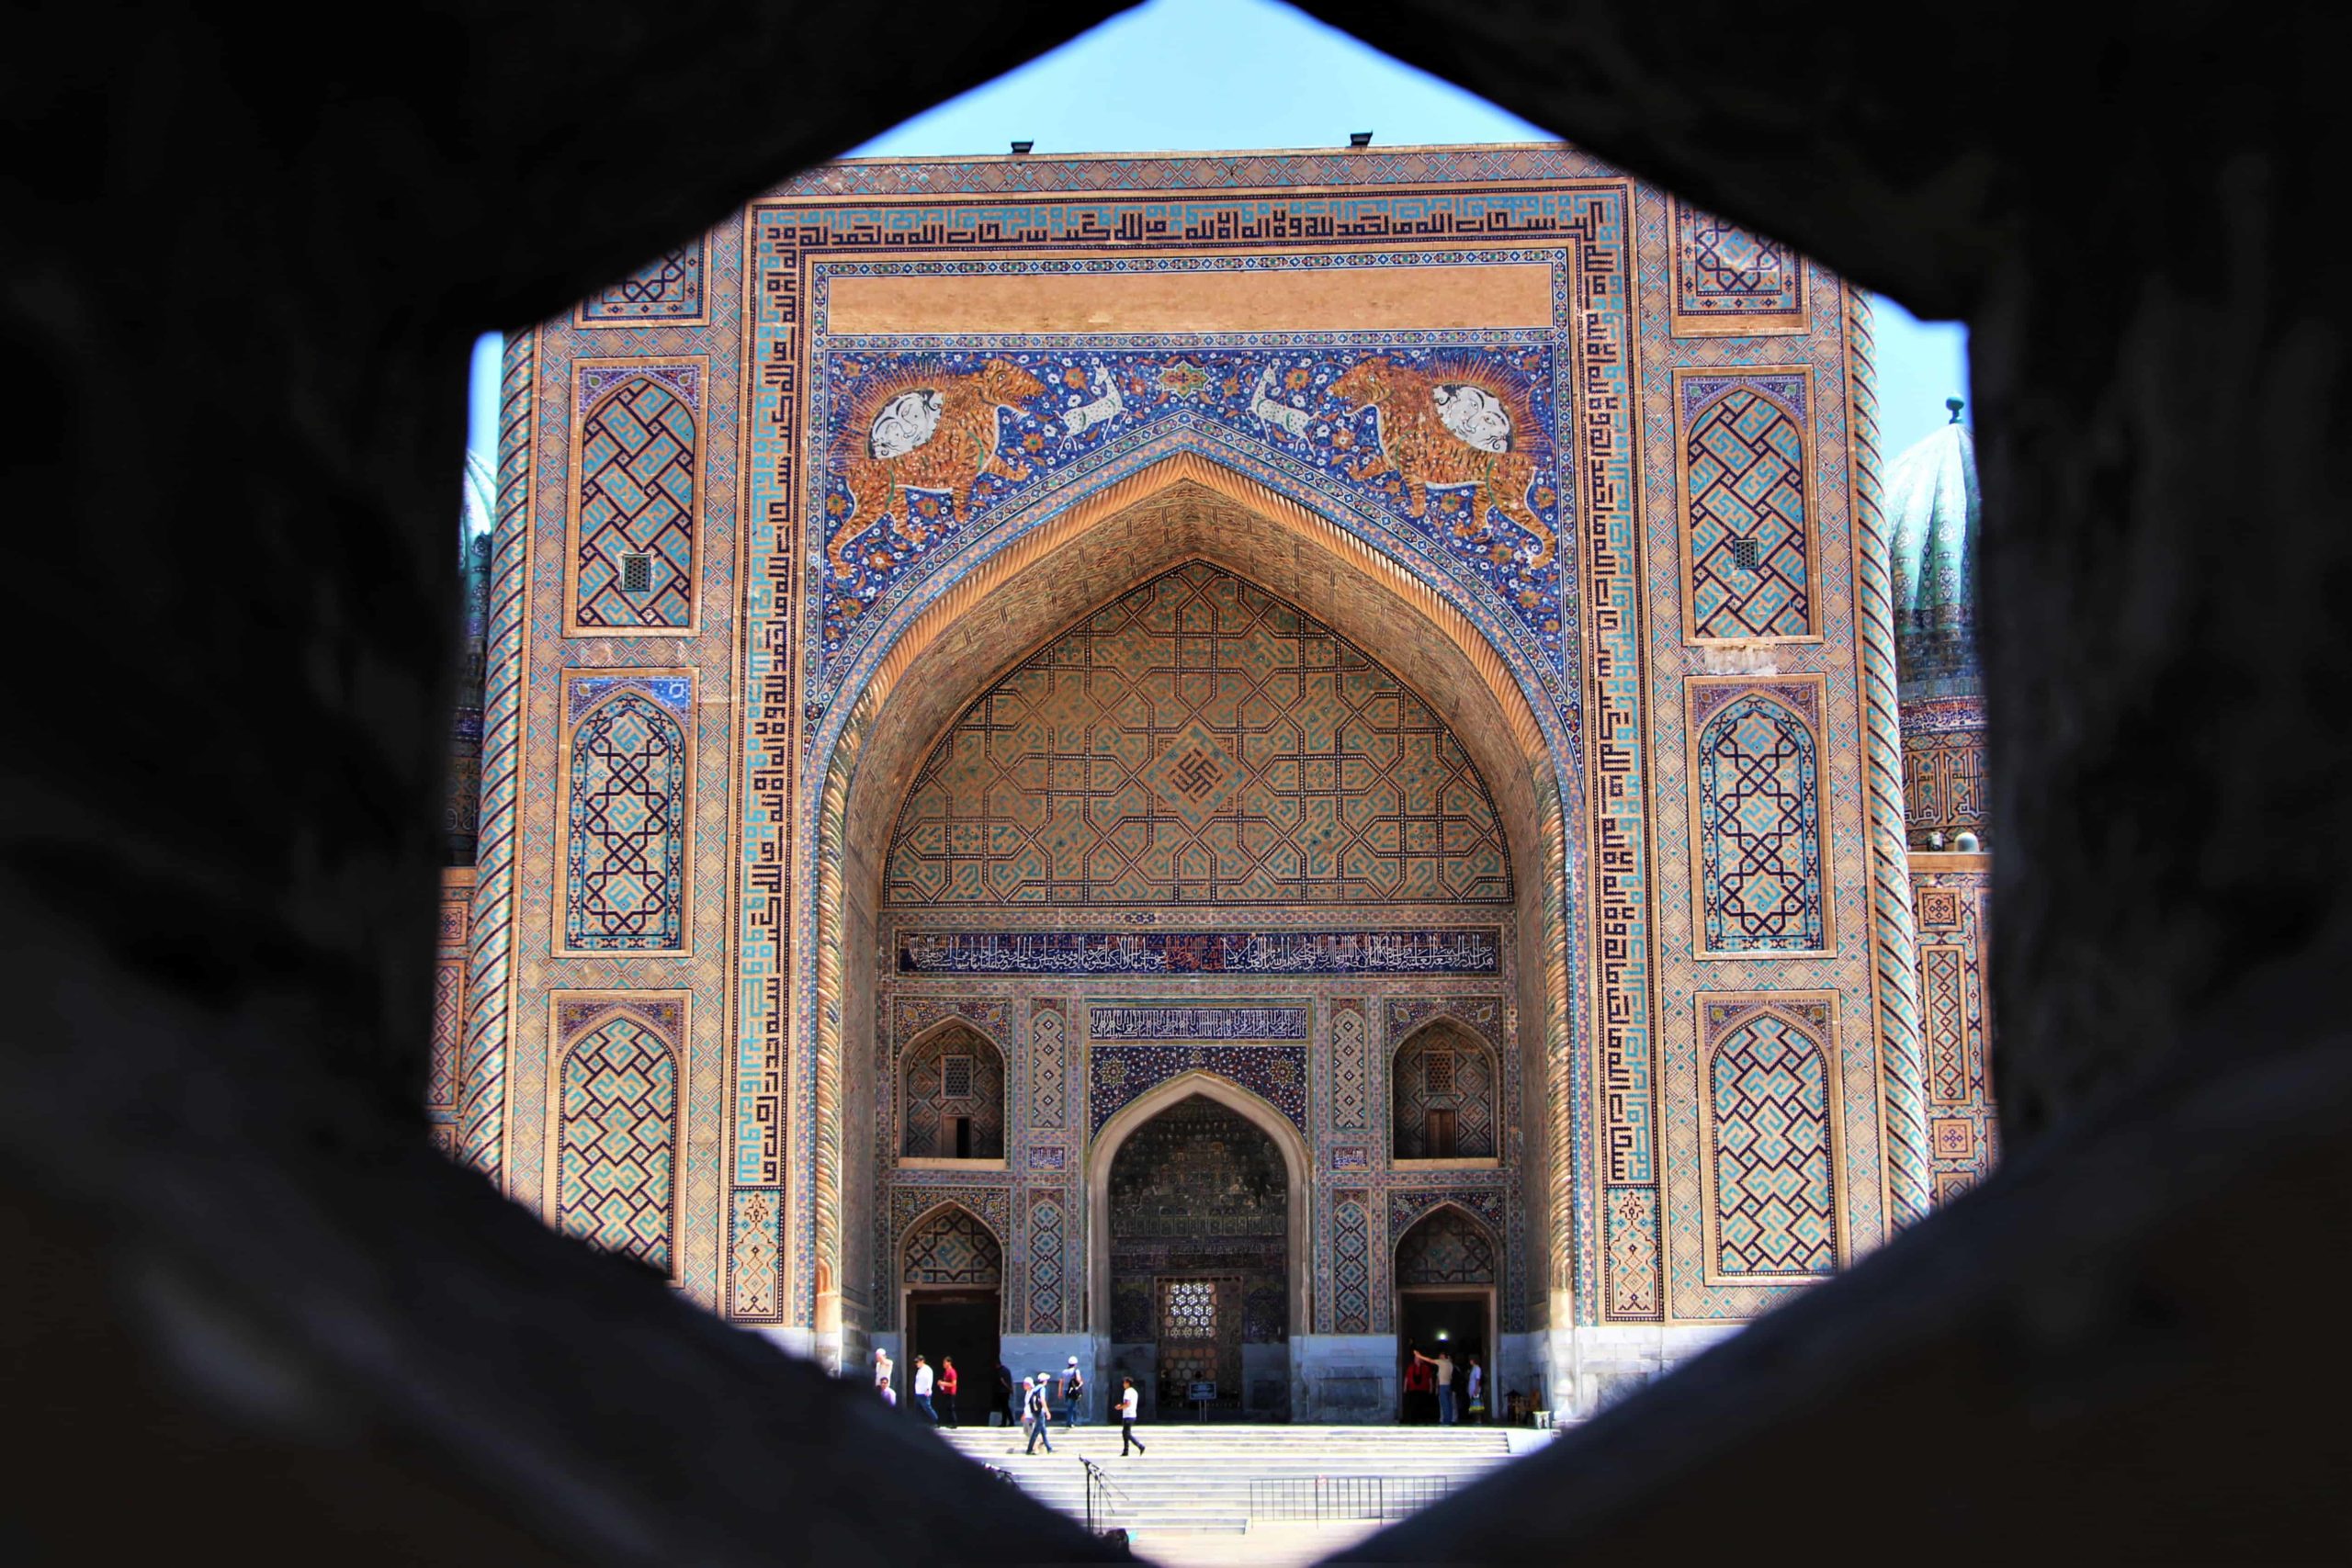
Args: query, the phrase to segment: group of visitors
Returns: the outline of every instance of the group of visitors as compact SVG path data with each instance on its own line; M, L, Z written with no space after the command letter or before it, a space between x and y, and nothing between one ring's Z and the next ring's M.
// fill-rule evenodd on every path
M940 1368L934 1371L924 1355L918 1354L914 1359L912 1382L912 1403L914 1410L934 1426L957 1427L959 1423L956 1408L958 1376L952 1356L943 1356ZM875 1388L886 1404L896 1405L898 1401L893 1381L893 1364L887 1348L877 1348L874 1353ZM944 1404L945 1413L944 1418L935 1400Z
M1029 1431L1026 1453L1034 1454L1041 1443L1047 1453L1053 1452L1049 1430L1057 1397L1066 1431L1083 1422L1088 1382L1076 1357L1069 1357L1058 1380L1046 1371L1022 1379L1016 1393L1010 1370L1001 1362L996 1370L996 1404L1008 1426L1017 1424ZM952 1357L944 1356L936 1373L929 1365L925 1355L915 1356L911 1394L915 1411L935 1426L957 1427L956 1402L957 1377ZM1140 1399L1132 1378L1123 1378L1117 1408L1122 1429L1122 1455L1145 1452L1145 1445L1133 1435ZM897 1405L893 1363L887 1348L874 1351L874 1386L886 1404ZM944 1421L933 1400L944 1400L946 1413Z
M1435 1357L1425 1353L1416 1345L1408 1347L1411 1358L1404 1371L1404 1420L1408 1425L1433 1418L1440 1425L1458 1424L1456 1377L1458 1370L1448 1347L1441 1341ZM1476 1354L1467 1357L1466 1373L1463 1377L1469 1421L1483 1422L1487 1413L1484 1369Z

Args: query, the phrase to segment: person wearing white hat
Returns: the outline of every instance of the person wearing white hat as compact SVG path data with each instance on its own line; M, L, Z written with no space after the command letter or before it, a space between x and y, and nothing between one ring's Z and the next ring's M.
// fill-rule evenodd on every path
M1068 1359L1064 1371L1061 1393L1064 1403L1065 1429L1071 1429L1082 1420L1083 1397L1087 1385L1077 1358L1072 1356Z
M1052 1379L1042 1371L1034 1378L1023 1379L1023 1419L1029 1428L1029 1439L1023 1454L1033 1454L1041 1440L1049 1455L1053 1450L1048 1431L1051 1416L1049 1392Z

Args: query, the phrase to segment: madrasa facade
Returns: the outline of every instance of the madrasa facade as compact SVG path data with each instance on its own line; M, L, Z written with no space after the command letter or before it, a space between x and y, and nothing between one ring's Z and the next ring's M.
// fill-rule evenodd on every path
M854 1376L876 1350L956 1354L976 1415L1001 1364L1135 1375L1148 1408L1262 1420L1394 1420L1410 1346L1481 1358L1496 1409L1588 1411L1866 1253L1981 1176L1995 1155L1986 1017L1982 700L1971 645L1976 492L1964 427L1881 464L1865 297L1815 263L1563 144L1216 155L851 160L805 173L559 318L506 338L492 530L468 556L470 688L457 724L427 1114L435 1141L552 1225L645 1267L712 1312Z

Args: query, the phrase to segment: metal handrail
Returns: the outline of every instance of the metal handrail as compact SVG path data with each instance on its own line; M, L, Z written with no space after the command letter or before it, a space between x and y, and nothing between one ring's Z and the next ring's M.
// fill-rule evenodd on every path
M1251 1480L1250 1511L1251 1521L1287 1521L1399 1518L1442 1500L1452 1488L1453 1478L1443 1475L1399 1476L1317 1476L1258 1477Z
M1086 1474L1086 1527L1091 1534L1097 1530L1098 1491L1114 1495L1131 1508L1134 1501L1109 1478L1108 1474L1095 1462L1082 1456L1076 1456ZM1107 1499L1100 1505L1105 1517L1113 1511Z

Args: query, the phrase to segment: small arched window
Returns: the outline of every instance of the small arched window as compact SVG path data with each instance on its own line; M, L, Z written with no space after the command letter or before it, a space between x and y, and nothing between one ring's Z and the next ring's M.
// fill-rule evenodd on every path
M1499 1066L1491 1046L1451 1021L1440 1020L1417 1032L1395 1053L1391 1072L1393 1158L1493 1158L1498 1149Z
M991 1042L962 1023L952 1023L920 1039L907 1050L901 1066L902 1157L1001 1159L1004 1152L1004 1067L1001 1055Z

